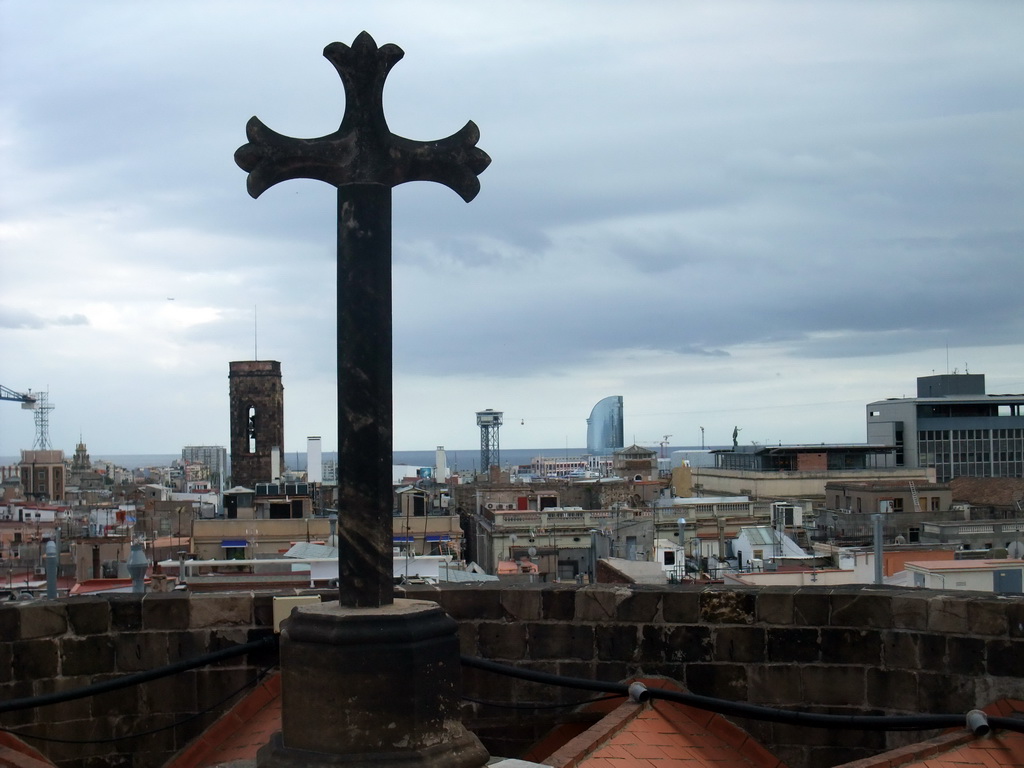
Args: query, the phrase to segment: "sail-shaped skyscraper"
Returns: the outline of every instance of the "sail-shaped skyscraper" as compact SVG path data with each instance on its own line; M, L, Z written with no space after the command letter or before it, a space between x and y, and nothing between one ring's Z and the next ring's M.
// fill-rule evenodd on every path
M619 449L624 447L623 412L623 396L609 396L599 401L593 408L590 416L587 420L587 452L592 455L607 455Z

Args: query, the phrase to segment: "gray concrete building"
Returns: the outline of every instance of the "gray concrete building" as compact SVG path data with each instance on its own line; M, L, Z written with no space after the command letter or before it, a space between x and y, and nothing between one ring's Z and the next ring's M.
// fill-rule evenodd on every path
M1024 394L986 394L985 375L964 373L918 377L916 397L891 398L866 405L867 442L894 445L896 449L891 459L895 467L934 468L936 482L947 482L959 476L992 477L1024 477Z

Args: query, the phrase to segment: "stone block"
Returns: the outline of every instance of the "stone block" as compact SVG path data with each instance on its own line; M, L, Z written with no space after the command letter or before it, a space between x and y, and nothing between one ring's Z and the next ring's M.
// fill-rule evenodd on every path
M7 703L34 697L34 686L30 680L19 680L0 684L0 701ZM29 708L20 710L15 710L2 714L2 727L12 727L26 725L35 722L37 712L42 711L36 708Z
M957 636L951 636L946 639L947 655L947 661L946 668L950 673L964 675L981 675L985 673L985 640L980 638Z
M193 676L180 674L149 681L141 686L142 711L150 713L171 713L188 714L197 712L196 685ZM256 673L249 670L249 679L255 679ZM221 698L227 697L232 691L224 690ZM201 675L203 671L191 670L192 673Z
M803 700L816 706L839 706L855 708L861 708L865 700L866 676L864 667L851 665L830 665L802 665L794 669L792 673L800 675Z
M46 756L56 765L131 765L131 757L120 753L118 747L124 749L123 745L118 745L113 748L109 745L90 743L99 738L127 735L131 726L126 723L122 726L120 732L114 733L117 722L113 718L101 721L91 717L51 724L41 735L62 740L48 743L46 747Z
M970 634L970 627L967 607L968 599L959 598L946 594L929 598L928 605L928 630L956 634Z
M619 683L635 675L635 667L624 662L603 660L596 662L594 668L594 679L604 682Z
M714 647L712 639L712 631L710 627L700 625L696 626L684 626L668 627L667 644L665 655L666 662L690 663L711 661L713 657Z
M906 670L868 668L866 672L866 702L869 707L876 707L890 713L917 712L919 698L918 694L917 673Z
M919 633L892 631L884 631L879 635L881 644L881 659L878 665L884 668L909 669L919 669L918 641L920 637ZM823 657L826 662L830 660Z
M190 596L186 593L147 593L142 600L142 627L147 630L186 630L190 628Z
M12 678L14 658L14 654L9 643L0 642L0 684L10 682Z
M831 607L829 592L827 587L800 587L794 596L793 611L793 624L805 626L823 626L828 625Z
M891 599L892 626L897 629L924 630L928 625L928 601L923 594L895 594Z
M699 624L701 617L701 591L696 589L683 587L684 588L674 588L664 593L662 597L662 613L664 622L672 624Z
M713 630L714 660L737 663L762 662L766 656L765 629L761 627L735 626L728 626Z
M1007 676L1019 678L1024 678L1024 640L988 640L986 657L988 674L994 676Z
M450 616L458 621L468 620L472 621L477 620L483 621L500 620L505 618L505 611L501 603L501 590L486 585L473 588L466 587L440 590L436 594L438 603L445 611ZM411 595L413 599L422 599L419 594Z
M701 622L709 624L752 624L755 618L756 604L756 595L754 591L738 589L708 589L701 593L700 607L701 615Z
M252 671L239 667L226 668L212 667L205 667L196 671L194 690L196 697L196 706L199 710L222 706L226 698L235 692L239 692L246 687L252 677Z
M112 594L103 598L108 601L111 615L111 631L136 631L142 628L142 595L126 594Z
M594 626L559 622L545 622L527 624L527 639L528 657L532 659L572 659L589 660L593 658L595 647Z
M274 594L258 594L253 596L252 601L253 621L256 626L273 626L274 622L273 603Z
M572 621L575 617L575 588L555 585L544 589L542 593L542 619L554 621Z
M588 680L594 679L594 664L592 660L563 659L557 662L557 674L567 677Z
M167 637L164 633L144 632L124 632L113 635L113 647L116 666L110 668L126 673L151 670L164 666L169 663Z
M618 605L629 598L631 593L629 587L622 585L591 585L577 590L576 597L575 615L577 621L605 623L615 621L618 613Z
M131 686L121 689L95 694L91 698L93 716L97 718L118 717L127 712L141 712L141 686ZM93 677L93 682L98 683L123 676L119 674L107 674ZM182 675L191 675L189 671Z
M40 710L47 722L56 723L72 720L86 719L92 716L92 703L89 696L49 705ZM34 687L34 696L42 696L63 693L80 689L89 685L94 681L89 673L81 676L61 676L37 681Z
M761 591L756 598L756 611L755 615L756 621L773 625L791 625L794 621L794 605L796 594L791 588L783 590L769 587Z
M671 650L669 642L671 631L662 624L645 624L640 626L640 647L639 654L645 663L645 669L647 663L655 664L664 663L670 656Z
M509 676L466 666L462 666L462 689L467 695L490 702L507 703L513 700L515 688L519 680Z
M831 608L829 622L833 626L888 628L893 626L891 607L891 596L884 593L880 594L848 593L836 590L830 597Z
M236 628L224 628L211 630L210 635L210 652L214 652L231 648L247 643L249 640L249 628L245 627L238 627Z
M869 748L874 751L885 750L885 733L881 731L868 731L856 728L851 729L839 728L810 728L800 724L778 723L772 728L773 738L781 739L787 743L801 744L811 749L827 748L846 749L861 747ZM829 714L850 715L855 713L848 709L823 706L811 706L811 711L820 714ZM833 762L827 766L833 766L839 763ZM887 762L880 764L888 766Z
M618 605L617 620L621 622L636 623L649 623L655 621L659 614L661 603L661 592L646 590L641 587L635 587L630 595Z
M168 663L196 658L211 652L211 631L206 629L175 632L167 634L166 646Z
M113 641L110 635L89 635L84 637L64 637L59 641L61 661L61 674L67 676L100 674L114 668L115 655Z
M636 661L639 644L639 631L637 625L625 624L613 624L611 625L599 625L595 632L595 642L597 657L600 661Z
M59 651L57 641L51 638L37 638L32 640L20 641L12 643L13 667L13 680L32 680L57 676L59 669Z
M921 672L917 675L919 700L918 711L925 713L941 713L966 712L976 707L975 687L972 678L954 674Z
M928 671L937 671L945 668L947 656L947 639L945 635L934 633L921 633L918 637L918 648L919 668Z
M794 627L792 628L768 628L766 639L766 661L780 663L808 663L820 661L820 648L818 630L809 628Z
M0 684L9 683L12 679L12 675L13 653L11 644L8 642L0 642Z
M553 687L549 684L524 680L515 680L514 699L518 703L535 702L550 702L553 698L557 701L563 700L564 691L558 687ZM558 663L554 661L548 661L536 662L530 661L528 662L516 662L515 667L522 669L526 669L536 672L558 675Z
M461 622L458 627L458 631L460 654L471 656L477 656L479 652L476 645L477 641L477 628L475 624L471 624L467 622Z
M514 621L536 621L542 618L542 592L536 588L527 588L520 585L516 585L500 592L500 601L507 618Z
M847 628L823 627L820 631L820 639L821 661L827 664L858 664L866 666L882 666L882 640L879 632L861 629Z
M66 602L66 611L71 631L78 635L102 634L110 631L110 606L107 601L99 598L75 598Z
M46 637L52 637L65 634L68 630L68 620L66 610L63 603L52 601L23 604L19 606L20 614L20 630L18 636L23 640Z
M1024 601L1018 601L1008 603L1004 603L1008 625L1008 635L1012 638L1024 638Z
M492 660L520 660L524 658L526 651L526 628L525 624L502 622L481 622L478 626L478 646L483 657Z
M17 603L4 601L0 603L0 639L7 640L20 637L20 619L21 613Z
M968 619L971 629L971 633L975 635L1004 636L1008 634L1009 626L1006 603L993 600L973 600L966 603Z
M690 664L685 667L685 687L695 694L737 701L749 701L747 669L743 664Z
M248 593L239 594L222 593L218 594L192 594L187 602L189 611L188 626L193 629L228 625L251 625L253 621L252 600ZM167 627L175 629L180 627Z

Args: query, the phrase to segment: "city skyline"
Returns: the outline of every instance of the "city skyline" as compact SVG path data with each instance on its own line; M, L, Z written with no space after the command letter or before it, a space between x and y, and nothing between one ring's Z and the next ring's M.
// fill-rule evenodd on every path
M725 3L594 2L583 17L573 3L432 3L305 2L296 7L263 2L68 2L0 3L0 242L5 268L0 277L0 385L50 393L50 443L70 455L81 436L93 454L174 453L185 445L228 445L228 362L256 359L282 362L286 452L305 449L306 435L322 435L325 453L337 449L334 347L334 191L322 183L296 181L251 200L232 157L253 114L281 133L312 138L335 130L345 107L340 80L320 51L333 40L349 44L363 30L406 51L386 81L385 109L391 131L413 139L443 138L473 119L493 164L480 176L481 193L469 206L438 184L402 185L394 190L395 450L478 445L475 411L502 410L501 448L586 444L586 417L601 398L622 394L625 444L728 445L737 425L741 443L865 442L865 404L914 394L917 376L966 370L985 374L989 393L1024 393L1024 319L1020 312L1024 134L1024 7L1003 3ZM12 402L0 402L0 456L33 447L33 417Z

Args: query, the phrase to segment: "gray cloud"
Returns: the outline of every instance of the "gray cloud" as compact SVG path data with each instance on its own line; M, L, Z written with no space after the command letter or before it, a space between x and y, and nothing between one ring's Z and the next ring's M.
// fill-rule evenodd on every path
M260 354L283 360L289 392L303 392L334 376L335 191L320 182L290 180L251 200L232 158L252 114L282 133L310 138L336 129L344 108L341 82L320 51L330 40L350 41L363 28L407 51L388 79L384 105L391 130L416 140L446 137L472 118L492 161L470 206L439 185L415 183L394 190L395 363L398 374L450 397L438 414L495 391L506 377L530 384L506 395L557 404L567 389L576 401L607 385L634 401L667 397L657 381L663 369L677 388L699 386L701 376L741 383L794 365L836 371L878 365L863 400L886 396L877 383L909 375L897 363L945 346L1020 352L1021 228L1024 55L1019 44L1020 11L1004 4L856 3L683 4L595 2L584 19L570 3L489 3L485 13L456 2L388 4L309 2L298 15L257 0L240 17L235 3L164 2L135 6L94 0L87 11L51 0L0 4L0 171L0 240L6 268L0 280L0 341L8 358L55 381L72 366L102 399L114 349L157 350L131 360L139 408L160 411L179 396L172 376L197 376L182 407L198 422L221 423L225 362L253 354L253 315L258 312ZM285 423L299 431L318 418L308 394ZM23 329L47 334L47 355L21 342ZM426 422L415 447L445 442ZM185 442L153 430L138 440ZM630 379L640 364L667 367Z

